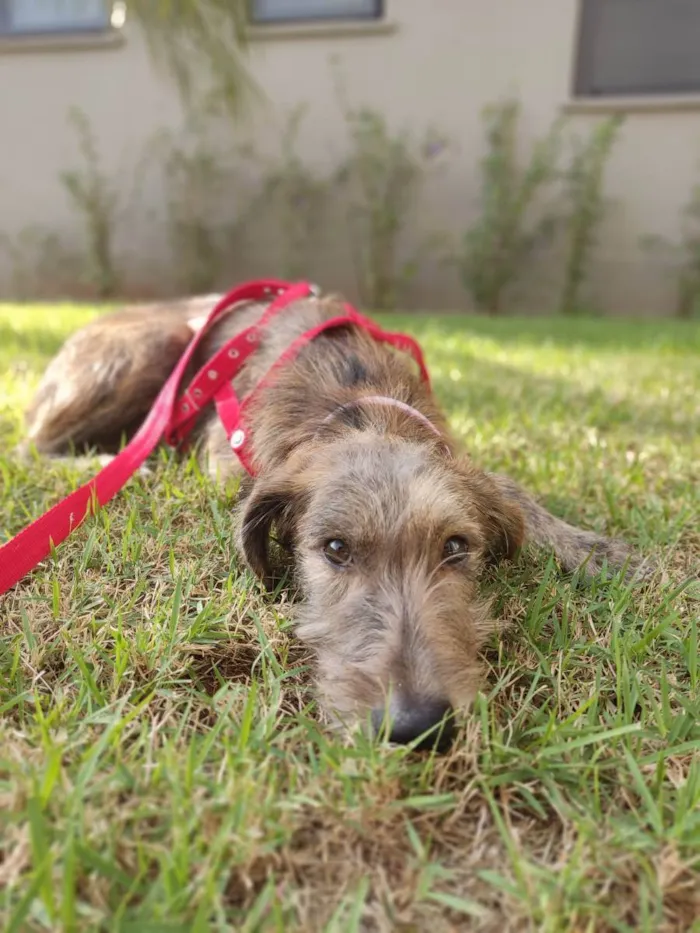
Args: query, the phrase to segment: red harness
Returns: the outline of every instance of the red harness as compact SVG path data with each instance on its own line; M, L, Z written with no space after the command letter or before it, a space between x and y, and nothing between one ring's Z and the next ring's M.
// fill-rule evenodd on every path
M343 314L324 321L295 339L282 353L259 383L240 401L230 383L260 343L264 331L277 315L292 303L316 294L315 287L305 282L292 284L274 279L245 284L231 291L218 302L191 341L160 392L142 426L126 447L95 476L21 531L0 548L0 595L6 592L31 571L85 519L117 494L144 462L162 439L174 446L183 442L194 426L201 411L213 400L232 449L247 472L255 476L251 438L246 413L255 398L274 382L282 366L294 359L304 345L331 328L350 325L363 328L376 340L387 343L413 356L425 381L429 379L422 352L416 341L404 334L387 332L346 303ZM185 392L177 396L180 382L204 336L214 323L237 303L269 301L275 296L258 322L227 342L196 374Z

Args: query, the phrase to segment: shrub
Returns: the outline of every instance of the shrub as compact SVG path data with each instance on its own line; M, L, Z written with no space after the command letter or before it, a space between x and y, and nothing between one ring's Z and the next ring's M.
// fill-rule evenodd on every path
M681 224L681 236L679 242L670 242L666 238L656 235L649 235L642 238L642 246L655 252L663 251L672 257L677 277L677 297L675 313L677 318L688 320L695 318L700 310L700 184L695 184L692 189L688 200L682 211Z
M339 86L339 98L350 137L350 151L334 178L347 200L347 217L359 294L364 305L374 310L390 310L396 308L403 290L416 273L423 255L434 247L430 238L419 245L408 259L401 258L405 235L418 201L427 173L435 167L440 156L446 151L448 141L430 129L418 140L405 131L396 133L392 131L383 115L373 108L349 106Z
M206 292L215 287L224 259L239 228L237 200L233 191L233 172L212 140L207 115L197 115L193 112L180 132L160 131L147 147L153 163L162 166L165 188L165 215L168 239L181 286L192 294Z
M13 237L0 233L0 249L7 257L9 269L9 282L12 296L20 301L35 300L39 298L76 297L76 284L80 277L82 259L66 248L62 237L57 233L38 226L27 226Z
M521 111L519 101L509 99L487 107L484 112L487 140L487 151L481 163L481 213L463 237L461 250L457 260L463 283L478 309L493 314L501 312L506 290L514 284L537 248L550 239L556 227L558 217L552 210L543 206L542 201L552 190L559 177L558 167L562 137L562 121L556 120L546 135L535 143L528 162L522 167L519 156L518 133Z
M575 314L581 310L582 293L592 252L596 244L596 236L605 214L607 204L604 194L604 171L624 120L620 114L598 123L587 140L574 139L572 160L565 174L565 187L567 206L565 221L567 248L564 283L559 305L560 312L564 314Z
M119 276L115 263L113 246L118 198L110 180L103 172L96 140L88 116L78 108L71 108L68 118L77 135L79 148L83 159L82 168L61 172L60 179L72 204L81 217L84 227L86 255L87 277L90 283L95 286L100 297L105 298L116 295L119 285Z
M298 141L307 109L305 105L297 105L288 116L280 133L280 154L269 158L250 148L243 151L247 159L263 169L262 187L254 202L255 211L267 211L273 216L283 240L283 260L282 277L289 279L307 278L311 255L317 241L322 237L325 208L330 189L330 180L315 175L298 153Z

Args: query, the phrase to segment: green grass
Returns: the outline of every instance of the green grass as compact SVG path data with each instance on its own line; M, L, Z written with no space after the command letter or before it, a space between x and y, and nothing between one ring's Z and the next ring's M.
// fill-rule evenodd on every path
M0 928L7 931L423 931L625 931L700 930L700 692L698 563L700 555L700 328L662 323L424 317L390 319L416 333L425 349L437 391L469 449L483 466L509 472L563 516L628 539L660 560L666 576L639 590L616 579L583 586L559 577L548 555L524 555L485 582L506 625L486 650L484 688L450 756L436 759L328 735L315 717L308 661L289 632L284 597L272 603L236 565L228 519L233 504L189 463L159 454L153 476L141 477L59 549L54 559L0 602ZM0 306L0 531L0 539L17 531L81 478L71 466L17 465L8 452L20 435L22 410L46 361L65 335L95 312L77 308Z

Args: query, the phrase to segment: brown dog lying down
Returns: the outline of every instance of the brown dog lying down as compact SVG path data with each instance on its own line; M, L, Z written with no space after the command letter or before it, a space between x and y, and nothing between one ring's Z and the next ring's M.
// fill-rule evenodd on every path
M303 598L295 621L298 637L316 651L319 693L327 710L344 721L366 719L403 744L429 733L423 744L445 748L453 733L451 710L471 702L478 684L478 652L493 627L487 603L479 596L479 578L485 563L510 557L525 542L553 549L565 572L585 564L588 575L603 567L640 569L626 544L573 527L549 513L508 478L483 472L457 449L440 408L409 357L375 341L361 329L347 327L326 332L307 345L263 393L250 418L258 476L243 478L236 534L242 559L263 581L272 580L271 531L291 555ZM64 455L82 446L109 452L138 427L190 339L198 321L215 303L214 297L126 310L99 318L71 337L48 367L28 414L28 445L47 455ZM321 321L342 312L342 302L333 297L299 300L277 317L233 384L239 397L249 392L291 341ZM240 468L211 404L199 421L196 441L212 475L224 480L240 473ZM246 303L215 324L193 363L197 369L225 342L259 319L266 305Z

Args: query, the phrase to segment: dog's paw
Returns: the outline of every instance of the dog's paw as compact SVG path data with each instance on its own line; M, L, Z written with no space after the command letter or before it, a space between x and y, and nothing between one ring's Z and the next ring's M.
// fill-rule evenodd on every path
M632 547L622 540L609 538L586 532L579 532L565 555L560 555L564 569L571 572L578 572L589 578L606 574L610 576L622 572L624 579L629 582L645 582L657 573L658 566L651 558L643 556Z

